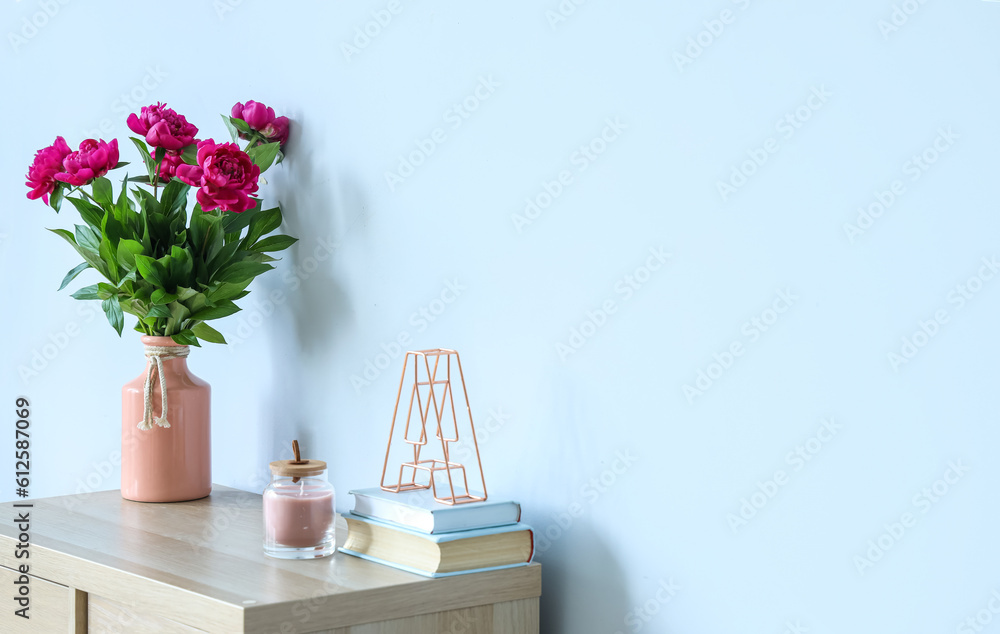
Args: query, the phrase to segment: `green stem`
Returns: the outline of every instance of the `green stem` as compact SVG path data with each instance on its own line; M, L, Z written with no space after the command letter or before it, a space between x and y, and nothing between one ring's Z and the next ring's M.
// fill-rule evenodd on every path
M203 256L205 255L207 247L207 243L210 233L210 231L206 231L205 234L205 238L201 247L201 251Z
M88 199L96 205L100 207L100 204L89 194L81 187L83 186L77 186L72 189L69 193L71 194L75 192L78 192L84 195Z
M161 162L159 161L154 162L154 167L153 172L151 176L151 182L153 189L154 199L160 200L157 198L158 184L158 175L159 169Z

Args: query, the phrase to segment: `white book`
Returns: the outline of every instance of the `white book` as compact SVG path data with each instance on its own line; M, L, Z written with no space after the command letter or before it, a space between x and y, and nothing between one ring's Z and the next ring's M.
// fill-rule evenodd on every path
M520 521L521 509L518 503L510 501L497 501L473 502L455 505L443 504L435 501L431 490L427 489L396 493L384 491L378 487L349 491L355 498L354 514L365 517L392 523L428 534L437 534L515 524Z

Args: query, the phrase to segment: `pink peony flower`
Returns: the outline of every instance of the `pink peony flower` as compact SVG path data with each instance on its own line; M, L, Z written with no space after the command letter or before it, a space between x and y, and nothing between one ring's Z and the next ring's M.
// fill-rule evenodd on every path
M165 155L159 166L158 175L160 180L166 182L170 180L175 176L177 167L184 164L181 154L181 152L168 150ZM155 151L150 153L155 161Z
M231 110L231 118L244 120L251 129L259 132L271 142L277 141L283 144L287 140L289 131L289 120L286 116L276 117L273 109L253 100L244 103L236 103ZM241 138L247 138L245 134L240 133Z
M290 122L288 117L283 116L274 118L272 123L262 129L261 132L269 141L277 141L283 145L287 140L289 135L289 126Z
M260 131L275 119L275 114L273 109L261 103L250 100L246 104L240 103L235 104L231 110L231 117L235 119L240 119L245 121L251 129Z
M128 126L134 133L145 136L145 142L152 146L164 148L168 150L179 150L194 143L198 128L188 122L184 116L158 102L156 105L142 107L139 116L132 112L126 121Z
M216 144L211 138L198 143L197 165L180 164L175 169L175 176L185 183L198 188L197 199L203 210L208 211L219 208L225 211L243 212L254 207L257 201L249 197L257 191L260 168L251 161L249 156L234 143L226 143Z
M84 185L105 174L116 166L119 160L119 155L117 139L113 139L110 144L100 140L86 139L81 143L78 151L71 152L63 159L62 170L54 175L54 179L76 186Z
M71 150L63 137L57 137L53 144L36 152L33 162L28 169L26 185L31 188L26 197L33 200L40 198L48 205L48 195L53 192L56 186L55 174L63 168L63 160L70 154Z

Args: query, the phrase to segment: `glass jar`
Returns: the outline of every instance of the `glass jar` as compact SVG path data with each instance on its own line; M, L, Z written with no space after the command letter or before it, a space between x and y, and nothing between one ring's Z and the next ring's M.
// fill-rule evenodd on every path
M270 462L271 480L263 493L264 553L272 557L287 559L307 559L325 557L335 553L335 491L328 481L326 463L318 460L285 460Z

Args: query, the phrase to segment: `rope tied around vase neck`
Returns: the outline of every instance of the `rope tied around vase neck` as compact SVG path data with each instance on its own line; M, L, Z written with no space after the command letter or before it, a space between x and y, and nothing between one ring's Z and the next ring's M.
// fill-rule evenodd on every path
M189 346L163 346L145 345L145 356L149 359L146 380L144 386L144 410L143 419L138 424L138 429L145 431L152 429L154 423L163 428L169 428L170 424L168 420L168 402L166 380L163 368L163 361L167 360L188 357L190 350ZM154 373L158 374L162 400L161 417L155 418L153 414L153 403Z

